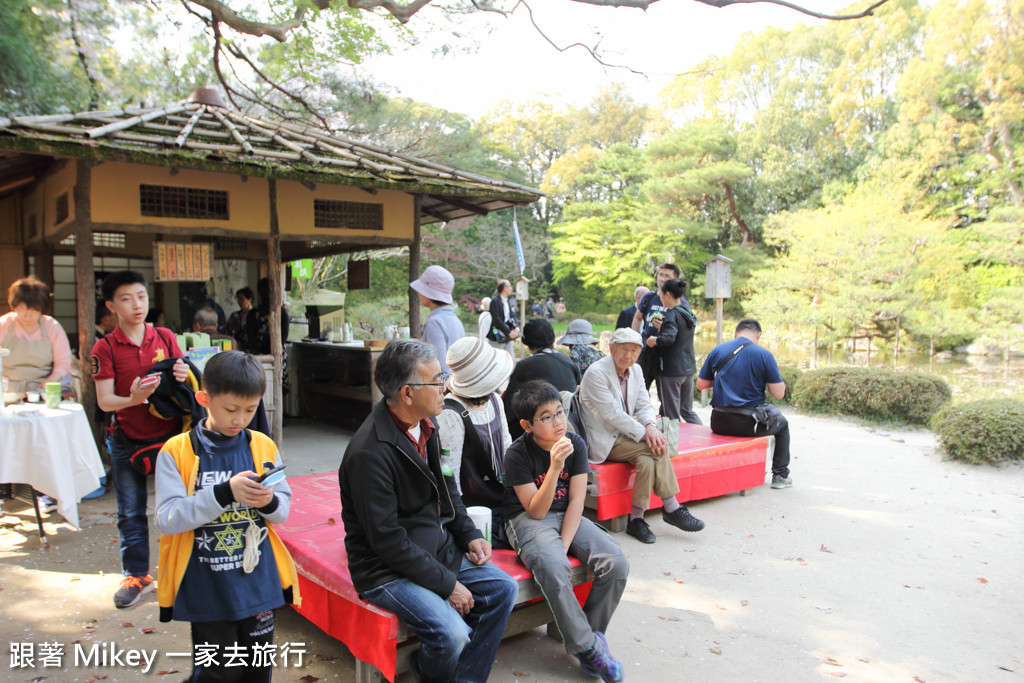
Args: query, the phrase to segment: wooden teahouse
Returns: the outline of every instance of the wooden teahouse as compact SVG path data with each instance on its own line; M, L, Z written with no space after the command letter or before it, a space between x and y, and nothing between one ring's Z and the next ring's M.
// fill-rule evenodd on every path
M274 369L275 404L281 406L282 348L279 320L282 263L297 259L392 246L409 246L409 279L419 277L420 226L531 203L543 196L538 190L387 150L374 144L342 138L314 125L264 120L227 108L215 89L200 88L186 100L159 107L6 118L0 116L0 285L32 272L50 285L55 297L54 315L65 325L83 368L89 368L94 334L96 272L136 266L152 274L155 245L210 245L194 252L210 255L211 263L223 259L246 262L249 279L266 275L271 279L270 327ZM419 300L410 292L410 323L415 335L419 325ZM86 376L81 399L87 405L94 401L94 387ZM281 409L273 413L273 437L281 439ZM173 298L177 284L167 280L164 300Z

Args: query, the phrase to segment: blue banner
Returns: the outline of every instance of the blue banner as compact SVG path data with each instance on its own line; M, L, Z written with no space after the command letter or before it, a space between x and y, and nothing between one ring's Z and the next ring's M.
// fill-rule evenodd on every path
M513 208L513 227L517 257L521 275L525 275L525 261L520 237L518 229L516 211L515 205Z

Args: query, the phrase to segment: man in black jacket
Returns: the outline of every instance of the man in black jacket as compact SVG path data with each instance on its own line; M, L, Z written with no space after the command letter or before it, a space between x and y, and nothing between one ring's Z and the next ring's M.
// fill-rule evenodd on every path
M395 613L423 642L412 664L421 681L487 681L507 621L518 592L517 582L489 562L492 549L468 516L452 477L442 475L439 439L432 419L442 411L444 379L434 347L419 340L402 339L390 342L377 362L374 378L384 397L352 437L339 469L339 477L346 548L353 585L365 600Z

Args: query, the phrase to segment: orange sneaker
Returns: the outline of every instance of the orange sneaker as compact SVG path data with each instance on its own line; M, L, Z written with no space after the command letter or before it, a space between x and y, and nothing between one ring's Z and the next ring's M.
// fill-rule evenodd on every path
M149 575L142 577L127 576L123 578L113 598L114 603L116 607L121 609L130 607L138 603L144 594L152 591L156 587L153 578Z

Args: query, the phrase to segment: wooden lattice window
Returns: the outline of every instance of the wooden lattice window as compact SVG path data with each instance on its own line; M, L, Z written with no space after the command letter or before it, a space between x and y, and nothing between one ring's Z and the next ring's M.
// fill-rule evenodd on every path
M140 211L143 216L174 218L229 220L228 192L203 188L164 186L140 184Z
M69 215L69 200L68 193L64 192L57 197L55 201L55 225L58 225L68 219Z
M124 249L126 246L126 234L122 232L92 232L92 238L93 246L103 248ZM58 243L62 246L71 247L76 245L76 234L70 234Z
M314 226L318 228L360 230L383 230L383 205L378 203L371 203L318 199L314 199Z

